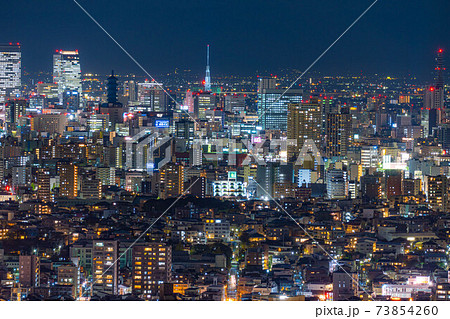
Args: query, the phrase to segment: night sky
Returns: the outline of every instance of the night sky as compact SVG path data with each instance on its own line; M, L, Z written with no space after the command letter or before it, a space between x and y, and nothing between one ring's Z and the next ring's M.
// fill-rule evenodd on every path
M253 74L257 71L291 68L303 70L369 6L372 0L323 0L319 1L285 0L208 0L161 0L78 0L152 75L172 71L176 68L189 69L203 75L205 60L205 45L211 44L211 74ZM435 51L439 46L447 50L450 57L450 0L379 0L377 4L358 22L313 69L328 74L338 74L344 72L396 75L412 74L425 80L429 80ZM79 49L83 72L107 73L113 68L119 73L144 74L81 10L72 0L15 0L2 2L2 31L0 35L0 43L18 42L22 44L24 69L31 72L51 71L52 53L57 49Z

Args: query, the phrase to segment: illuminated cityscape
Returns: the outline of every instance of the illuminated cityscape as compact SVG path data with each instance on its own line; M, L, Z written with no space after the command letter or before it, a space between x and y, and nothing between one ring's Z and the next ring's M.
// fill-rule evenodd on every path
M152 74L101 26L99 33L113 40L105 50L105 61L97 60L109 73L99 72L89 61L89 48L55 39L53 46L43 48L47 60L31 67L29 43L5 32L0 41L0 82L0 301L74 300L79 301L279 301L423 301L450 300L450 82L447 70L448 54L444 47L430 45L420 63L429 66L426 77L383 69L378 72L355 72L343 66L339 73L311 69L324 53L309 67L270 67L233 73L226 71L226 57L212 41L192 41L189 47L203 63L200 67L168 68L163 72ZM131 60L139 71L110 63L106 55L114 49L126 54L120 58ZM100 24L88 14L92 29Z

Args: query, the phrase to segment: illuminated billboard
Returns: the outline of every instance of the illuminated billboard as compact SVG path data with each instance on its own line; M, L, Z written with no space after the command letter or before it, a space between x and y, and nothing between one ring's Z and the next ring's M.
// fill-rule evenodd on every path
M158 128L169 128L170 126L170 121L167 119L156 119L154 123L154 126Z

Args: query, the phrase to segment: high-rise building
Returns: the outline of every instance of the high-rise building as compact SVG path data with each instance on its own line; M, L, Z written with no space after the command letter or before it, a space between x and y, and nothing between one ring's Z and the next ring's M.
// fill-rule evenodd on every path
M184 109L190 113L194 113L194 102L193 93L191 90L187 90L185 99L184 100L183 105Z
M26 287L36 287L40 286L40 261L38 256L34 255L20 255L19 258L19 283Z
M145 81L146 82L138 83L138 99L141 105L145 107L147 111L158 112L165 112L167 103L167 96L162 88L162 84L161 83Z
M102 183L100 179L95 178L95 176L89 175L85 176L84 175L82 179L81 180L81 193L83 198L101 199L102 197Z
M80 269L78 266L72 265L62 265L58 267L58 283L59 285L63 285L72 286L72 297L75 299L78 295L79 288L80 282Z
M287 131L287 112L289 104L298 104L302 102L303 89L291 89L284 93L284 90L277 88L276 85L275 79L269 78L262 78L259 80L258 87L257 104L259 123L264 130L278 130Z
M98 167L97 170L97 179L99 179L104 187L105 186L115 185L115 168L113 167Z
M21 88L21 49L19 43L15 44L9 43L11 44L0 44L0 106L9 98L19 97Z
M225 97L225 111L235 113L241 112L245 111L245 98L244 94L227 94Z
M347 198L349 193L347 176L347 172L343 170L339 169L331 169L326 172L326 181L327 195L329 199L343 199Z
M446 117L444 99L444 86L443 73L445 69L443 65L443 50L439 49L437 53L436 62L436 69L435 84L429 87L425 90L422 110L421 115L422 124L424 131L424 136L427 137L436 133L439 125L446 122Z
M399 196L402 195L403 170L386 170L385 173L385 188L386 196L389 200L390 199L395 196Z
M447 212L448 208L449 201L448 178L444 175L439 175L437 176L427 176L425 180L426 184L426 191L428 202L430 206L433 210Z
M351 146L352 138L352 121L350 113L348 108L344 108L346 109L341 109L341 113L326 113L326 124L325 141L326 139L325 149L327 156L331 157L336 156L346 156L349 146Z
M165 165L161 168L159 172L160 182L159 190L160 194L160 197L164 199L172 197L176 197L182 194L184 190L184 167L179 164L170 162Z
M50 173L48 169L39 168L37 175L38 193L38 199L46 203L52 201L52 198L50 186Z
M95 294L100 293L114 295L118 294L118 242L115 240L94 240L92 252L92 262L93 282L92 293Z
M31 119L31 130L39 132L46 132L50 134L56 133L61 134L65 131L68 120L67 116L64 114L53 114L44 114L34 115Z
M8 100L7 100L5 109L6 111L6 122L13 124L17 124L19 122L19 118L25 115L28 104L28 101L24 99L10 99Z
M76 94L80 95L82 94L81 77L81 70L79 57L78 50L72 51L57 50L53 57L53 77L54 83L58 84L58 95L61 103L63 103L64 96L68 91L71 96Z
M39 82L37 85L37 94L43 96L48 99L54 99L58 98L58 84L54 83L47 83Z
M171 273L172 263L172 247L168 245L160 243L146 243L135 245L132 250L132 288L133 294L139 295L144 299L149 300L159 295L160 287L163 283L169 283L172 279Z
M322 116L321 107L318 99L312 99L306 103L288 104L287 115L287 131L288 139L296 140L297 146L288 146L288 158L298 154L302 148L306 140L312 140L318 148L320 148L322 137L321 135L322 131Z
M62 163L59 168L60 184L60 196L70 198L76 198L78 194L78 166L72 163Z
M197 93L194 97L194 111L195 117L201 120L205 120L207 111L212 111L216 109L217 105L217 96L214 94L210 92L199 92L201 93Z
M378 146L362 146L360 153L361 155L361 164L363 168L376 168L378 165L379 160L378 151Z

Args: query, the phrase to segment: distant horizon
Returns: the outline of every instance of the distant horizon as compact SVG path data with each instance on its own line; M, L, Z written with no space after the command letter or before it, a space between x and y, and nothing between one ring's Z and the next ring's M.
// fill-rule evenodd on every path
M304 1L297 2L260 0L239 1L231 0L226 8L219 0L191 2L169 0L161 3L147 2L135 2L131 5L117 0L103 0L91 1L79 0L80 4L151 74L160 74L176 68L188 68L203 75L206 62L206 44L211 46L211 75L222 74L253 74L256 70L305 69L373 2L368 0L356 2L348 0L339 1L325 0L320 2ZM411 0L406 7L402 0L379 1L373 7L312 69L330 74L351 73L405 75L412 74L419 79L427 80L434 67L435 52L439 48L450 51L450 31L447 25L450 2L442 0L423 1ZM48 0L33 2L18 0L5 3L3 9L8 13L3 19L4 30L0 43L21 42L24 70L32 73L51 68L51 54L57 49L79 49L82 61L82 70L105 75L112 67L120 72L140 74L140 68L72 1L57 2Z

